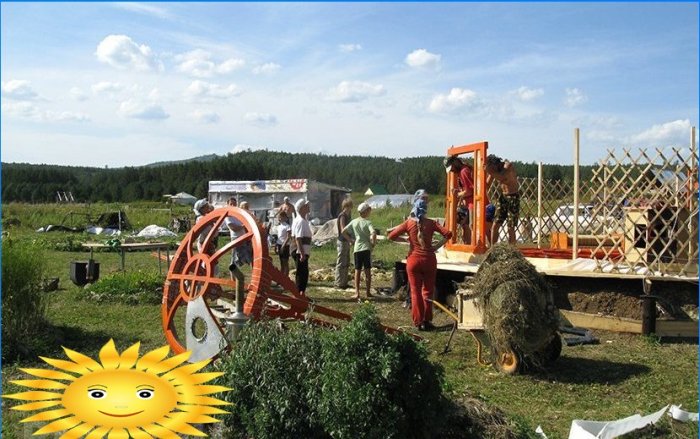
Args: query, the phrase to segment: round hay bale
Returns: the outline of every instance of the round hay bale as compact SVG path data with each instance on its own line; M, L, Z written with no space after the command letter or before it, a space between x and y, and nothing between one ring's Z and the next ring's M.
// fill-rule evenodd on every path
M512 350L538 367L542 362L541 353L551 341L559 325L558 311L554 305L553 294L546 280L522 255L517 249L506 244L496 244L488 254L473 279L473 290L479 297L477 303L482 314L484 325L490 341L492 350L495 355Z

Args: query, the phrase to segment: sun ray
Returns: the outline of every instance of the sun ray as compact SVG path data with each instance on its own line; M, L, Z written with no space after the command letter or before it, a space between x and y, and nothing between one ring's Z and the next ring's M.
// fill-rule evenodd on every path
M211 397L203 396L187 395L181 394L178 399L178 402L185 404L210 405L231 405L231 403Z
M48 380L14 380L9 382L20 386L46 390L64 389L68 387L67 385L56 381Z
M208 435L187 423L191 421L188 419L182 419L182 417L173 417L177 413L172 413L170 418L165 418L157 422L163 426L177 433L184 434L192 436L198 436L203 437ZM215 422L219 422L216 419Z
M175 412L168 415L172 420L180 422L188 418L190 423L215 423L221 420L205 415L192 415L191 413L181 412ZM161 423L163 421L157 421Z
M168 344L160 348L155 349L143 355L140 360L137 361L136 365L136 369L141 370L147 370L151 367L163 360L168 355L170 350Z
M29 411L37 410L42 409L53 407L62 403L57 400L51 400L49 401L43 401L35 402L11 407L12 410Z
M225 414L230 412L214 407L199 405L178 405L177 408L183 411L194 414Z
M57 368L70 372L76 373L80 375L84 375L90 372L90 370L83 366L70 361L55 359L44 357L38 357L47 363Z
M224 375L224 372L210 372L208 373L202 373L194 374L189 377L177 377L181 382L185 382L191 385L203 384L203 383L207 382Z
M197 386L193 386L188 389L182 389L191 392L196 396L208 395L210 394L223 392L228 391L233 389L227 387L215 385L201 385Z
M208 359L202 361L178 367L168 372L162 376L164 379L174 381L180 379L184 377L192 377L194 373L207 366L212 360Z
M127 428L127 430L130 435L133 439L150 439L154 436L152 436L146 432L138 428Z
M72 417L60 419L50 423L35 432L34 435L40 435L44 434L55 433L61 431L70 429L80 424L82 421L75 416Z
M65 347L63 349L67 356L74 362L92 371L103 370L103 367L98 362L91 358L81 353L72 350Z
M119 369L129 369L133 368L138 358L140 343L137 342L126 350L122 352L120 359L119 365Z
M110 428L104 427L97 427L88 434L85 438L86 439L100 439L102 438L109 432Z
M169 371L179 365L188 360L191 355L191 351L186 351L182 353L162 361L158 363L147 369L148 372L156 374L161 374L164 372Z
M30 391L28 392L23 392L7 395L3 395L3 397L13 399L18 399L30 401L55 400L61 399L61 394L57 393L42 391Z
M119 362L119 354L115 346L113 339L110 339L101 349L99 353L99 357L102 364L105 370L117 369Z
M20 368L20 370L28 374L36 377L49 379L60 380L74 381L77 377L65 373L53 370L46 369L24 368Z
M145 431L155 437L163 439L181 439L179 436L170 430L156 424L151 424L142 428L145 430Z
M129 439L129 435L126 429L120 428L115 428L110 431L108 435L108 439Z
M88 433L88 432L95 427L89 424L83 423L69 430L58 439L76 439L80 438Z
M41 412L19 421L23 423L28 422L38 422L49 421L65 417L72 414L71 412L63 408L54 410Z

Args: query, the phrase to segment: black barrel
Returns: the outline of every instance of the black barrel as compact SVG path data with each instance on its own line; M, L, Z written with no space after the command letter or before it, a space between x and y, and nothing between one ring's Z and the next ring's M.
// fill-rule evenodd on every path
M89 283L96 282L99 278L99 262L91 261L71 261L70 266L70 278L73 283L78 286L83 286Z

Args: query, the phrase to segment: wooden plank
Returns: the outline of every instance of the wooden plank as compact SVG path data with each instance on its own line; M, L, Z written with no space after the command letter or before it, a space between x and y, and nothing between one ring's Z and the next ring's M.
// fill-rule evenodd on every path
M597 329L618 332L622 332L642 334L642 322L638 320L609 316L604 316L565 310L560 310L560 312L573 326L591 329Z

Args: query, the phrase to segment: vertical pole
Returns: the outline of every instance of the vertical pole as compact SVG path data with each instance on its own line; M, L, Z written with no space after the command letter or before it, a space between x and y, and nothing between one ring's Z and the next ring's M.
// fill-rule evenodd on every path
M694 209L693 202L697 202L697 195L695 192L696 184L698 176L698 171L696 157L697 152L696 143L696 127L692 126L691 129L690 143L691 149L691 163L690 174L688 177L688 185L687 189L689 193L687 197L687 201L686 206L690 213L692 213ZM688 233L690 238L688 241L688 256L689 260L693 258L694 250L693 246L697 244L697 221L694 226L694 220L692 216L689 216L688 225Z
M542 233L542 203L543 181L543 165L541 161L538 164L537 190L537 222L538 226L537 231L537 247L541 249Z
M579 161L580 141L579 128L575 128L574 131L574 186L573 202L574 206L573 242L572 259L576 259L578 255L578 217L579 195Z

